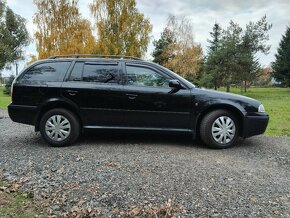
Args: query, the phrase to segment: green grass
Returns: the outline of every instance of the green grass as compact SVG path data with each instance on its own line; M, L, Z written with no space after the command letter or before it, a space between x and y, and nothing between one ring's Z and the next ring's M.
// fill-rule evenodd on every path
M290 136L290 89L284 88L251 88L245 93L241 93L239 88L234 88L232 87L230 91L237 94L241 94L261 101L270 117L270 121L265 134L272 136ZM221 87L220 91L225 91L225 89Z
M3 93L4 87L0 86L0 109L7 109L7 107L11 100L11 97L7 95L4 95Z
M45 217L41 211L39 205L37 205L29 194L18 191L11 191L7 192L2 190L0 190L0 217L5 217L26 218L33 218L37 216L40 217ZM0 180L0 187L5 189L10 190L10 185L7 181Z

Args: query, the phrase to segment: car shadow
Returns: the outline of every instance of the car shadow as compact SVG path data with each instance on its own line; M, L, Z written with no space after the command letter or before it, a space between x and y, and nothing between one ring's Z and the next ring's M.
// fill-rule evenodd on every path
M98 130L86 130L81 136L78 141L76 145L87 144L98 144L117 145L115 144L123 145L121 144L127 145L134 144L134 145L138 144L155 145L187 146L204 147L198 140L192 140L192 135L184 133L152 132L136 131L130 132L126 131Z
M72 145L64 147L70 147L72 146L77 147L85 145L89 145L96 146L100 145L104 146L129 145L142 145L163 146L186 147L192 147L197 148L210 149L203 144L199 138L193 140L192 135L187 133L165 132L158 132L136 131L131 132L120 130L87 130L82 133L77 142ZM256 143L255 137L249 139L244 139L240 138L235 146L229 149L238 149L248 147L255 147ZM41 137L40 133L35 133L35 137L31 138L31 143L36 144L41 147L50 147Z

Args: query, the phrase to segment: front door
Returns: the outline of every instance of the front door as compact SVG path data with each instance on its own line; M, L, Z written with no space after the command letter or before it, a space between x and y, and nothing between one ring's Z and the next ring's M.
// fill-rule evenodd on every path
M132 127L154 129L162 129L187 130L191 129L192 124L191 123L192 118L193 102L191 99L191 91L185 87L176 92L171 92L172 90L169 86L169 82L172 78L168 75L152 67L146 65L126 63L124 67L127 75L127 81L124 88L126 101L126 113L123 114L126 115L127 125Z

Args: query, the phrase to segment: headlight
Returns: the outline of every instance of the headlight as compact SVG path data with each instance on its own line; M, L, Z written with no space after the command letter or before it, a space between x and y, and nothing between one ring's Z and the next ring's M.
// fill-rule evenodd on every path
M264 106L261 104L258 109L258 112L265 113L266 112Z

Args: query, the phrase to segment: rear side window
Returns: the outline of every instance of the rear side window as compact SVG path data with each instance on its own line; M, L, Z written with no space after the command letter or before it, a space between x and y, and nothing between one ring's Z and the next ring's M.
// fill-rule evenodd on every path
M25 83L29 83L27 84L33 83L50 82L54 82L63 81L65 74L69 67L70 63L71 62L54 62L50 63L42 63L35 66L28 70L23 76L20 80L20 82Z
M85 63L83 72L83 76L82 80L85 82L89 82L106 83L118 83L119 79L119 69L117 64L101 64L89 63Z

